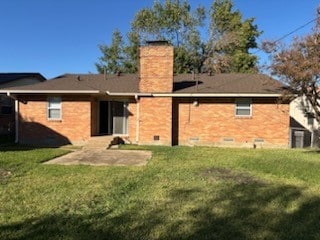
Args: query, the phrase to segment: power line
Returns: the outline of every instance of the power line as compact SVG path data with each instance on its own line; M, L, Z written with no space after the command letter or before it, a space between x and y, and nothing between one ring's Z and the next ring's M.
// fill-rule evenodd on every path
M319 18L314 18L316 19L313 19L297 28L290 32L284 35L278 39L272 42L274 44L286 38L291 35L307 26L312 23L316 21ZM259 49L254 52L251 54L255 54L261 51L263 49Z
M317 18L316 18L312 20L299 27L292 31L287 34L286 34L282 37L278 39L275 41L273 42L276 43L291 35L296 32L305 27L313 22L317 20Z

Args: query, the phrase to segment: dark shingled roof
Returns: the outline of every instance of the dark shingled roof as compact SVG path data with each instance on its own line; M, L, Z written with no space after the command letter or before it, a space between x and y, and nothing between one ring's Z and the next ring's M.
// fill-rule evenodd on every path
M268 94L280 93L284 86L279 82L263 74L236 74L218 74L210 76L206 74L192 75L194 74L180 74L174 76L174 92L177 93L231 93L245 93ZM108 91L112 93L139 93L139 75L135 74L107 75L107 80L103 74L66 74L44 82L31 85L11 88L7 90L29 90L46 91L50 90L75 91L98 90L104 92Z
M25 78L36 78L42 81L44 81L47 79L39 73L0 73L0 84L1 84L17 80Z
M188 93L192 92L207 93L248 93L269 94L279 93L283 90L283 86L280 82L275 80L268 76L263 74L245 74L234 73L230 74L218 74L210 76L206 74L197 75L193 76L189 74L176 75L174 83L174 91L178 93ZM198 88L197 85L197 80L198 82ZM194 78L196 80L191 80Z
M121 74L120 76L114 75L107 75L107 80L103 74L65 74L52 79L45 82L39 83L33 85L25 86L10 88L10 90L35 90L39 91L43 90L46 91L50 90L75 91L88 91L95 90L115 92L122 92L133 93L138 91L138 84L139 80L138 75L134 74Z

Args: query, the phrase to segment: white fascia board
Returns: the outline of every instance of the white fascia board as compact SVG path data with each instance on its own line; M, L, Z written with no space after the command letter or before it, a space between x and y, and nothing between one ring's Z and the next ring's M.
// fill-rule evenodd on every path
M6 93L7 95L14 94L98 94L101 92L97 90L0 90L0 93Z
M172 93L174 94L170 93L168 94L166 93L153 93L152 96L159 97L279 97L283 95L281 94L267 94L249 93Z
M283 95L281 94L273 94L245 93L119 93L121 92L116 93L112 93L106 90L106 94L110 96L139 96L144 97L142 96L150 97L148 96L157 97L280 97Z
M128 93L114 92L106 91L106 94L110 96L153 96L152 93Z

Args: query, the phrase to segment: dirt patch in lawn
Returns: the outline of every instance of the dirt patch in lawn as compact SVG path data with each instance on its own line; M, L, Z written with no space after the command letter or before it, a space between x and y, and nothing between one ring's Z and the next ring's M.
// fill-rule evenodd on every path
M237 184L256 184L263 185L266 183L265 182L250 175L244 172L239 172L226 168L209 168L202 172L202 176L203 175L208 178L212 181L227 181L234 182Z
M6 180L12 175L11 171L5 170L7 169L0 168L0 183L5 183Z

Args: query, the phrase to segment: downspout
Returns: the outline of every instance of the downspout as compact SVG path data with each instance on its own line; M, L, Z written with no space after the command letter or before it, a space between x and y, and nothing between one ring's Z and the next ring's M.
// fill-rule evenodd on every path
M15 100L15 143L18 143L19 141L19 102L16 98L11 95L10 96L10 92L7 92L7 96L10 97Z
M139 132L140 124L140 104L139 97L136 93L135 98L135 99L137 103L137 108L136 112L137 110L136 121L136 138L135 140L138 145L139 141L139 134L140 130Z
M311 143L310 147L313 148L314 146L314 131L315 133L314 129L315 129L314 125L314 121L312 121L311 130Z
M15 100L15 143L18 143L19 141L19 102L16 98Z

